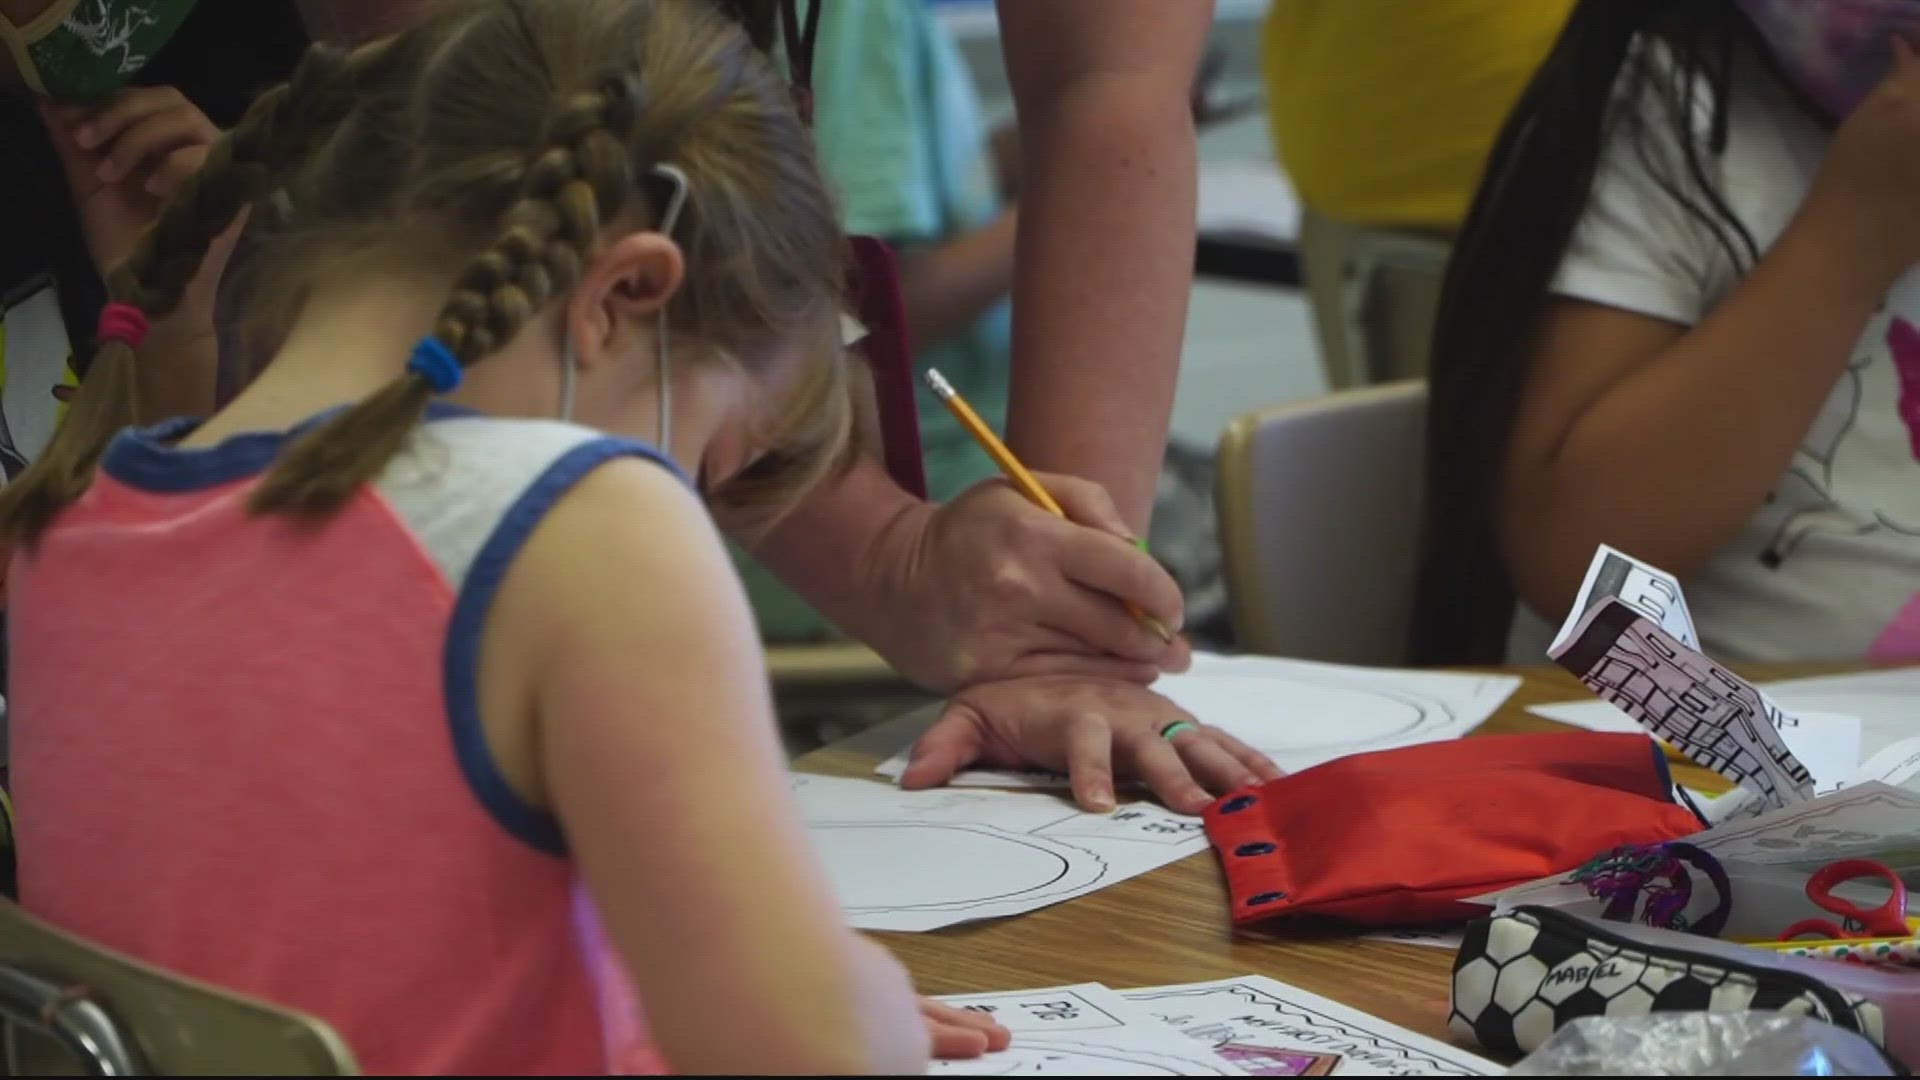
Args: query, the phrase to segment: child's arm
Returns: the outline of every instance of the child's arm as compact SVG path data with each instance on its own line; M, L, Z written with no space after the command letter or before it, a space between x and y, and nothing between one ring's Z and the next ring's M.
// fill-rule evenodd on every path
M848 929L790 796L760 649L746 602L715 531L694 495L655 465L621 460L594 471L555 508L517 559L494 612L485 663L525 672L544 783L587 885L648 1011L657 1043L676 1071L707 1073L919 1073L926 1067L930 1038L904 970L890 956Z
M1570 606L1597 545L1612 544L1684 578L1732 540L1766 498L1847 363L1851 348L1879 298L1829 272L1838 253L1824 253L1825 241L1796 228L1699 327L1689 330L1654 318L1579 300L1556 299L1544 322L1508 457L1499 526L1517 592L1537 611L1554 620Z
M1010 208L989 224L936 245L902 249L899 258L902 298L910 340L916 349L932 346L966 330L1006 297L1012 285L1017 213Z
M1788 228L1742 283L1693 328L1572 298L1553 301L1540 328L1507 460L1499 528L1518 593L1540 613L1556 616L1570 605L1596 544L1610 543L1684 577L1730 542L1767 496L1846 367L1860 332L1895 281L1920 255L1920 66L1910 58L1837 134L1815 187Z

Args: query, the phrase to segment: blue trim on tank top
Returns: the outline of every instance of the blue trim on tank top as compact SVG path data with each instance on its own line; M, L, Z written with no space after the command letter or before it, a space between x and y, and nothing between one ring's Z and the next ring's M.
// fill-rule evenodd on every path
M543 519L563 497L596 468L619 457L636 457L651 461L691 487L686 475L671 459L649 444L609 437L588 441L566 452L549 465L504 514L472 562L456 600L447 637L444 660L445 696L452 736L459 764L471 789L488 813L510 834L541 851L558 856L566 855L566 841L558 820L550 811L530 804L512 789L491 753L480 718L479 695L480 650L487 614L515 557Z
M250 478L265 472L286 444L340 410L328 409L285 431L239 433L209 447L182 448L176 444L196 430L205 421L189 417L175 418L144 428L130 428L116 435L101 459L101 470L116 480L142 490L163 494L189 493ZM480 415L470 408L437 401L428 405L427 422Z

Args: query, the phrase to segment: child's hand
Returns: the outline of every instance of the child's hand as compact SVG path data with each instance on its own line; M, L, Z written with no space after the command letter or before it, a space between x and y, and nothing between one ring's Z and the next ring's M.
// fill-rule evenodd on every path
M921 1011L926 1020L932 1039L932 1055L940 1059L968 1059L1004 1049L1010 1044L1011 1033L987 1015L962 1009L927 998L921 998Z
M1892 43L1895 62L1888 76L1840 127L1833 141L1805 210L1822 216L1822 227L1838 230L1837 236L1860 263L1856 268L1868 275L1861 283L1877 297L1900 275L1920 261L1920 161L1920 61L1912 44L1897 37Z
M94 259L103 274L124 261L174 188L202 165L221 131L196 107L173 87L146 87L123 90L104 106L85 110L55 105L43 109Z

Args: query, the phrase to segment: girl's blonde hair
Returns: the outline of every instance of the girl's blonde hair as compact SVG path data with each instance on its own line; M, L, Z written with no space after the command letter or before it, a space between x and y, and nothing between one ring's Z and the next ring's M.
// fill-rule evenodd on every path
M700 362L736 362L756 376L797 351L807 367L763 441L767 457L715 496L716 510L754 517L780 512L845 456L851 425L846 366L837 331L846 268L844 240L805 131L781 80L743 34L702 0L448 0L410 29L350 52L312 51L287 84L265 93L163 210L126 265L108 277L110 296L159 320L174 312L212 243L244 207L257 206L234 295L250 313L249 337L277 342L321 276L396 270L452 276L452 289L433 334L467 367L501 349L552 300L567 293L610 233L648 228L664 203L654 166L671 162L690 178L686 204L673 233L685 256L685 281L665 309L673 339ZM334 509L387 465L420 420L434 391L419 374L406 373L289 446L253 495L256 509L314 514ZM133 349L114 339L103 343L48 450L0 494L0 538L29 542L85 490L106 444L120 428L142 422Z

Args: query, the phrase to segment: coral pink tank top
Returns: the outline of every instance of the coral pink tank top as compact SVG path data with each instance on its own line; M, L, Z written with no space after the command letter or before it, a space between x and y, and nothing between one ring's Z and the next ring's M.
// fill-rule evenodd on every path
M577 884L555 819L515 796L492 761L479 724L476 684L482 626L498 585L524 540L557 500L593 468L617 456L641 456L674 468L654 450L557 423L499 420L439 407L383 478L318 527L246 513L247 493L290 434L244 435L207 450L172 447L191 425L180 421L117 438L92 489L11 569L12 756L22 902L34 913L98 943L186 975L319 1016L340 1031L368 1073L589 1073L662 1071L619 967L584 946L600 937L590 906L575 910Z

